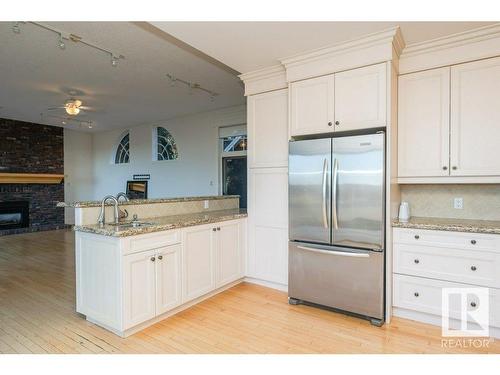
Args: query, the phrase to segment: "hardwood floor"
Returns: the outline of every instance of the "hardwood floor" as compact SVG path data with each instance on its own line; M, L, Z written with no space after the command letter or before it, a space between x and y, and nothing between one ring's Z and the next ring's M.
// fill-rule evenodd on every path
M74 236L70 230L55 231L0 237L0 353L470 353L500 353L500 341L491 342L488 348L441 348L440 328L397 318L389 325L377 328L362 320L305 306L289 306L285 293L259 286L243 283L136 334L124 339L88 322L75 311Z

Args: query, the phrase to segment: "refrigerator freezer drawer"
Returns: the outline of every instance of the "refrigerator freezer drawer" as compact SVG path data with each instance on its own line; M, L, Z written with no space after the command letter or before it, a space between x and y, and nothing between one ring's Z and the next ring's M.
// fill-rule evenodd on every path
M384 319L384 253L362 250L353 250L296 242L289 242L289 297L378 319Z

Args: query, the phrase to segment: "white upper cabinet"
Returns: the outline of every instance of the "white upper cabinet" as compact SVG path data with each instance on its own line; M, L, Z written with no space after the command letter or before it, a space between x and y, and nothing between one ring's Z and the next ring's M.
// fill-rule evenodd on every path
M446 67L417 73L399 76L398 125L398 177L449 176L449 101L450 67Z
M254 95L248 97L248 123L249 145L248 156L250 168L267 167L286 167L288 163L288 89L283 89L275 91Z
M387 98L387 90L386 63L374 65L338 73L335 74L335 131L345 131L386 126Z
M290 83L290 136L296 136L345 131L386 126L387 98L387 67L386 63L374 65L296 82Z
M290 136L296 136L332 132L334 119L334 75L329 75L316 78L290 83Z
M489 176L500 175L500 58L492 58L451 67L451 151L450 155L452 176Z

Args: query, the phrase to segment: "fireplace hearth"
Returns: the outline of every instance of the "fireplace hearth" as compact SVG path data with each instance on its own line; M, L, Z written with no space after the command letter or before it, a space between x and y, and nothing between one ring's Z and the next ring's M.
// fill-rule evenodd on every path
M0 202L0 231L10 229L25 228L29 226L29 201L8 201L6 202Z

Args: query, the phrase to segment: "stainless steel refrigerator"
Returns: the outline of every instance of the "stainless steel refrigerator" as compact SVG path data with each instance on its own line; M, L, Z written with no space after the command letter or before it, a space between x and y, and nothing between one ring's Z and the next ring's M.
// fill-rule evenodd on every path
M379 132L374 134L328 138L290 141L289 146L289 298L290 304L309 303L329 307L369 318L374 325L381 325L384 321L384 312L385 186L385 133Z

